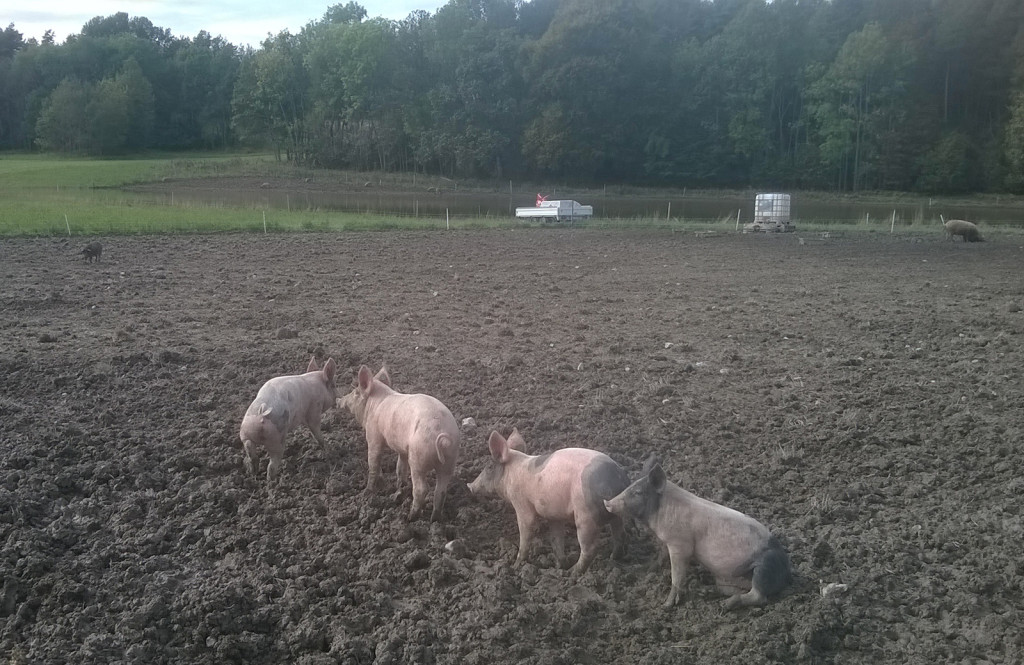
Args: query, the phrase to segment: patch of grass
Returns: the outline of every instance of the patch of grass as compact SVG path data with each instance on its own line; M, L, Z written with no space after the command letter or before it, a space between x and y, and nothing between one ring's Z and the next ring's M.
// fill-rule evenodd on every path
M186 203L173 204L158 196L122 191L120 187L134 183L225 175L278 175L287 168L265 155L181 156L132 159L92 159L31 155L5 155L0 158L0 236L37 235L73 235L241 231L301 231L445 228L445 221L431 218L404 218L367 214L313 211L294 211ZM451 228L495 227L501 225L497 219L458 219L451 220Z
M556 224L505 217L470 217L434 218L313 210L284 210L253 205L201 204L121 189L128 185L165 180L184 180L223 176L238 176L297 179L361 187L368 184L386 191L503 191L504 183L459 181L437 176L407 173L373 174L298 168L276 160L273 155L236 153L152 155L119 159L68 158L49 155L0 153L0 236L37 235L71 235L244 231L312 231L566 227L566 223ZM725 235L737 233L735 218L705 220L638 218L594 218L571 226L586 229L658 229L685 232L712 232ZM826 220L796 220L797 234L839 230L845 233L889 233L889 224L883 220L869 224L830 222ZM942 226L915 224L897 224L896 235L941 235ZM997 235L1021 236L1024 229L1000 228ZM982 229L987 238L994 234L988 228ZM578 190L594 193L602 190Z

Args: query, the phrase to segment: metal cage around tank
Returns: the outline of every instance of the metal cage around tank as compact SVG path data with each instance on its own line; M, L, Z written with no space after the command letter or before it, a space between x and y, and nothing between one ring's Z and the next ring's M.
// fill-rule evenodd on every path
M744 226L744 230L751 231L782 232L794 230L791 220L791 195L782 193L762 193L755 196L754 217L752 222Z

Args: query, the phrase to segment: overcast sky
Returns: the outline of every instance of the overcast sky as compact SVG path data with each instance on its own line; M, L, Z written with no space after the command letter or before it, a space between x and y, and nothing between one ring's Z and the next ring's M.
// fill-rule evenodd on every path
M193 37L202 29L215 36L219 35L236 45L250 44L256 49L268 33L275 34L286 29L294 34L310 21L319 20L330 5L347 4L347 0L138 0L130 2L110 0L4 0L5 9L0 10L0 30L12 23L26 40L33 37L39 40L47 29L53 29L57 43L63 42L68 35L80 32L83 25L92 18L124 12L132 16L145 16L156 26L170 30L175 37ZM391 19L403 19L416 9L434 13L446 0L357 0L367 11L369 18L381 16Z

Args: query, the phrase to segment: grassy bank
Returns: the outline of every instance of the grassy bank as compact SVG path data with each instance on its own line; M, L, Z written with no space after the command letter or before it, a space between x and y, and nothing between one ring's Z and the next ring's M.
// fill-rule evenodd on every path
M369 174L299 169L277 161L270 155L160 155L143 158L121 159L64 158L46 155L0 154L0 236L49 235L93 235L243 231L251 232L526 227L544 224L507 217L416 217L319 210L285 210L264 205L207 204L124 190L125 186L166 181L192 181L223 176L308 179L341 187L372 180L374 185L389 191L418 191L430 188L448 191L495 191L495 183L459 183L443 178L413 174ZM736 232L735 219L703 220L652 218L602 218L586 221L586 228L659 228L686 231ZM837 228L850 232L889 232L889 224L882 220L868 224L833 223L827 220L798 221L799 231L812 233ZM897 225L896 233L922 235L942 233L940 226ZM577 198L584 199L597 190L581 190ZM1021 234L1012 228L1001 232Z
M122 191L123 186L169 179L189 179L230 175L257 176L278 175L287 168L267 156L174 157L112 160L65 158L32 155L6 155L0 158L0 235L77 235L241 231L380 230L396 228L446 228L445 219L401 219L369 214L357 214L323 211L294 211L154 201L149 197ZM499 220L471 220L457 219L447 225L455 227L497 225Z

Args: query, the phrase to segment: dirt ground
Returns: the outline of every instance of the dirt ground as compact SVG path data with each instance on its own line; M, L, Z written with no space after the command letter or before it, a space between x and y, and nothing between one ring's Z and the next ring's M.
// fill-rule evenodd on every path
M1024 660L1022 417L1024 410L1024 249L1017 238L965 245L932 238L751 236L696 237L690 233L539 229L506 231L107 237L100 263L86 263L78 253L86 240L14 239L0 241L0 663L460 663L1007 663ZM607 532L593 568L576 583L555 567L547 540L535 543L530 564L512 570L518 540L513 510L499 501L470 496L465 486L485 463L487 434L516 426L534 453L578 445L607 452L635 478L648 453L658 452L671 479L696 493L750 514L768 525L789 550L798 581L767 608L726 613L709 576L695 568L680 606L662 610L669 577L646 530L631 528L628 558L612 562ZM409 497L396 502L389 457L381 494L365 497L366 445L348 413L325 414L326 451L303 429L291 435L279 485L244 474L237 426L260 385L272 376L304 371L311 355L340 362L339 394L347 391L360 364L387 365L398 390L434 394L466 425L457 481L440 524L406 521ZM828 583L847 584L846 591L822 597Z

